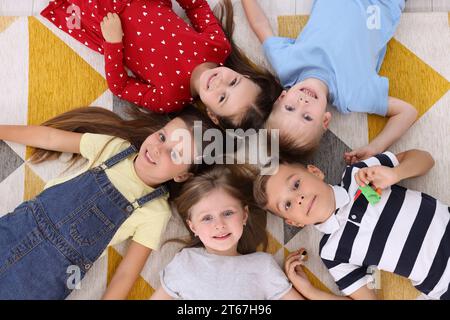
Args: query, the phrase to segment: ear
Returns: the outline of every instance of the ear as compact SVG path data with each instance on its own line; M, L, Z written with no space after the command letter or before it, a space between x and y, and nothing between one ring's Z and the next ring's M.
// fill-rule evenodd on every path
M297 223L291 220L287 219L284 221L289 225L296 227L303 227L306 225L298 223Z
M196 233L195 228L192 222L188 219L186 221L190 229L194 234Z
M280 102L278 101L280 100L287 94L287 90L283 90L279 97L277 98L276 102Z
M174 177L173 180L178 183L179 183L183 182L187 180L194 175L192 174L194 173L186 172L184 173L183 173L179 175Z
M245 206L244 209L243 224L245 225L247 222L249 215L249 210L248 206Z
M324 180L325 175L324 174L321 170L313 165L308 165L307 167L307 171L319 178L319 179Z
M323 117L323 127L326 131L328 129L332 116L333 115L329 112L325 112L324 116Z
M212 121L215 125L219 125L219 120L217 116L218 115L216 115L208 108L206 108L206 111L208 116Z

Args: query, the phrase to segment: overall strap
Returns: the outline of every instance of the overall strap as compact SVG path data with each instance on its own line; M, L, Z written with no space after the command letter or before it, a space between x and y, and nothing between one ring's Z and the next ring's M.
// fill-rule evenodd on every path
M131 205L129 209L127 206L127 210L128 212L131 208L132 205L133 210L141 207L148 202L149 202L162 196L169 193L169 190L167 186L163 184L156 189L150 193L140 198L135 200Z
M135 153L137 153L137 149L134 145L130 145L128 148L122 151L111 157L107 160L100 164L99 167L104 170L111 167Z

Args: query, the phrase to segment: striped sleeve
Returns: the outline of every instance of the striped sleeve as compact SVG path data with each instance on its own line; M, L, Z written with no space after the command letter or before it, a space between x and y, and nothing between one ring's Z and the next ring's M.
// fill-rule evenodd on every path
M360 266L354 265L347 263L341 263L330 260L325 259L321 259L329 270L335 281L340 290L347 296L352 294L356 291L370 282L370 276L367 272L367 267Z
M398 166L399 162L396 156L391 152L387 151L376 155L367 159L346 167L346 168L342 175L341 182L341 186L345 188L348 192L351 185L356 183L353 178L355 174L359 169L367 167L376 166L380 165L392 168Z
M392 152L386 151L386 152L378 154L365 160L360 162L353 165L353 167L357 167L359 168L367 166L368 167L380 165L392 168L398 166L399 162L397 158Z

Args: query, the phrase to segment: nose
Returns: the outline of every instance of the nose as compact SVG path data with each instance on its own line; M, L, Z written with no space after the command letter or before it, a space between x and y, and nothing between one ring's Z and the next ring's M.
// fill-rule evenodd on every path
M158 157L159 157L161 152L160 151L161 145L159 144L155 146L154 151L154 155Z
M213 90L221 89L223 85L224 80L224 76L220 73L218 73L212 80L210 84L210 89L215 89Z
M216 220L215 228L218 230L223 229L224 229L224 224L222 220L222 218L221 220L220 218Z
M305 198L304 195L298 195L297 198L297 203L301 206L304 201Z
M300 92L299 99L299 103L303 105L307 105L310 101L310 97L304 93L302 92Z

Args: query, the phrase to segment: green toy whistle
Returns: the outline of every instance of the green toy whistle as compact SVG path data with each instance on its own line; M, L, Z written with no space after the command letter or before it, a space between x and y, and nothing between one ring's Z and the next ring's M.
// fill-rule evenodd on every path
M363 187L360 186L359 188L361 191L361 192L371 205L374 205L379 202L381 198L380 193L381 190L374 190L371 186L367 185Z

